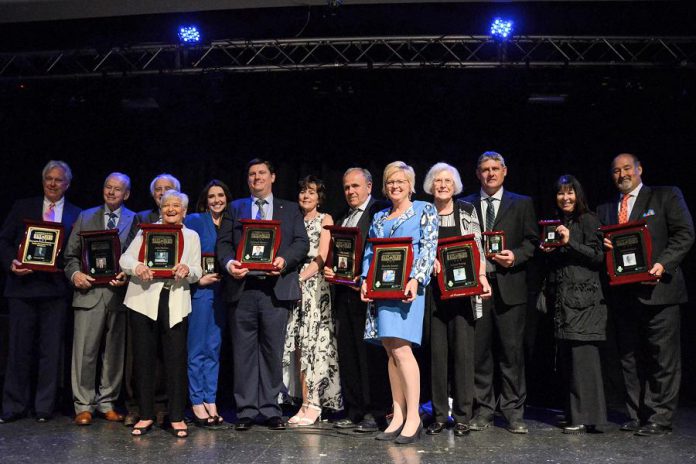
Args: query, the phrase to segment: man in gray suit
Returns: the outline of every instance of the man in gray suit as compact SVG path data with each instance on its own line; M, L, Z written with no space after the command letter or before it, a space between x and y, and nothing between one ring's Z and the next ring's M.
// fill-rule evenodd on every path
M76 425L91 425L94 412L111 421L123 421L123 416L114 410L114 404L120 392L123 375L125 348L126 310L123 304L126 279L123 271L107 284L97 285L94 278L81 271L82 249L81 232L118 229L121 250L125 250L136 234L138 221L135 213L123 205L130 195L130 178L125 174L114 172L106 178L103 189L104 205L85 210L77 218L65 250L65 275L75 288L73 297L74 319L74 332L71 376ZM101 359L101 375L98 386L95 390L98 359Z

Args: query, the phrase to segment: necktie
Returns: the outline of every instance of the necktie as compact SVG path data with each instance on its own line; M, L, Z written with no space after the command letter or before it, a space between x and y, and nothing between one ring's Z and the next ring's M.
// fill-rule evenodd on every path
M258 211L255 218L257 220L264 220L265 218L265 213L263 207L267 202L266 201L266 200L261 199L257 199L255 202L258 208Z
M622 199L621 201L618 220L619 224L623 224L627 222L628 222L628 202L630 198L630 194L625 194Z
M109 218L107 224L107 228L110 229L115 229L116 227L116 219L118 218L117 214L113 213L114 212L109 212L108 214Z
M353 222L358 213L361 211L359 208L354 208L351 212L347 218L345 219L344 224L345 227L354 227L355 225Z
M486 231L492 231L494 226L495 218L495 211L493 203L493 197L489 197L484 200L487 202L486 213Z
M55 220L55 203L50 203L46 211L44 212L43 217L44 220L54 222Z

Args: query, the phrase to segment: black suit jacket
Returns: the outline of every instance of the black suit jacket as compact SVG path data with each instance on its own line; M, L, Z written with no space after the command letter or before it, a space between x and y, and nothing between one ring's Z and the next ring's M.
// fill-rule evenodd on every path
M505 231L505 247L513 252L515 257L514 265L510 268L504 268L496 263L496 275L501 298L506 305L516 305L525 303L527 299L526 264L533 256L538 238L538 227L531 197L517 194L504 190L502 198L494 224L494 231ZM482 213L480 192L463 198L476 207L482 230L485 229L485 217Z
M652 262L662 264L666 272L656 285L624 285L613 287L611 293L614 298L624 299L632 295L637 296L642 303L650 305L665 305L685 303L688 299L684 277L680 268L680 264L694 243L694 227L692 218L680 189L671 186L659 187L651 187L643 185L637 197L628 221L645 219L652 242ZM618 224L619 196L615 200L600 205L597 210L600 221L605 225Z
M137 213L138 222L141 224L152 224L157 222L160 217L160 213L159 209L150 209L141 211Z
M370 225L375 214L383 209L390 207L390 202L383 200L378 200L373 197L371 197L365 209L356 226L360 229L363 248L366 246L367 239ZM336 225L342 225L343 221L350 215L351 211L349 207L336 221Z
M276 279L274 286L274 293L277 299L283 301L295 301L301 299L301 293L299 285L298 267L306 256L309 250L309 241L302 217L298 204L273 197L273 220L281 221L281 241L277 256L283 257L286 262L286 267L278 278L270 277ZM223 217L217 238L216 247L216 253L221 269L225 269L228 262L232 259L236 259L236 251L241 240L242 226L240 219L251 219L251 197L234 200L229 204L228 211L230 217ZM245 281L249 278L238 280L231 277L228 272L224 271L224 297L226 302L236 302L244 288Z
M39 221L43 220L43 196L16 201L0 229L0 264L7 274L4 296L10 298L56 297L69 295L71 291L63 272L44 272L36 271L31 274L20 277L10 271L12 260L17 258L17 251L24 235L25 226L22 219ZM73 224L81 211L78 207L65 200L61 222L65 228L64 247L67 243ZM63 267L63 250L58 257L59 267Z

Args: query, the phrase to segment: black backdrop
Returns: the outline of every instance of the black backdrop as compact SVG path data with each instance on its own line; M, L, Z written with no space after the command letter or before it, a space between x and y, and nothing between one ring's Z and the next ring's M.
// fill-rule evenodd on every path
M133 192L127 206L138 211L152 206L147 185L158 172L167 171L178 177L193 203L203 185L214 176L228 183L236 197L247 194L242 168L250 157L270 158L277 166L276 196L295 199L297 179L311 173L325 179L329 193L326 209L334 213L342 206L341 173L354 164L369 168L375 176L375 190L379 192L383 165L398 158L414 166L420 183L429 166L442 159L460 168L467 193L478 189L474 172L476 157L484 150L497 150L507 158L509 173L505 188L534 196L539 218L549 217L553 207L552 183L561 173L574 173L585 185L592 206L613 193L608 170L612 157L623 150L635 153L643 160L645 183L680 185L692 209L696 203L696 187L693 183L693 154L696 147L696 72L686 69L654 70L499 70L463 71L441 70L314 72L184 76L7 83L0 85L0 150L3 162L1 218L15 199L40 193L40 169L48 159L63 159L73 167L74 179L67 198L84 208L100 204L102 179L112 170L124 171L133 178ZM696 346L691 335L696 327L693 302L684 307L684 396L694 399ZM567 94L563 104L536 104L529 101L530 94ZM684 264L689 283L696 277L693 251ZM425 198L419 183L417 198Z

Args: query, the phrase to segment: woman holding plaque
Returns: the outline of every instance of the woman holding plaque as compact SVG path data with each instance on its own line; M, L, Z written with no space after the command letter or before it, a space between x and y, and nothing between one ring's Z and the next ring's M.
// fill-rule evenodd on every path
M429 425L426 433L432 435L441 433L446 426L449 413L449 396L453 397L454 436L466 436L469 432L469 423L471 419L474 394L474 334L475 320L482 315L482 299L491 297L491 289L485 274L485 259L481 245L481 230L476 209L473 204L460 200L455 201L453 196L461 193L463 186L458 170L448 163L436 163L428 172L423 185L426 192L432 195L439 218L438 239L474 234L480 256L478 280L483 288L482 297L472 297L441 299L441 290L435 278L426 289L426 315L425 319L426 335L430 342L430 377L434 422ZM432 275L436 276L443 271L441 263L436 258ZM448 369L450 355L455 367L451 373ZM450 376L452 386L448 389Z
M392 203L392 207L375 214L368 234L369 238L386 238L407 237L411 239L413 254L413 262L401 300L370 300L367 296L368 284L366 280L374 253L372 244L368 242L364 255L362 275L361 299L368 303L368 321L376 313L376 333L366 327L366 340L383 344L388 356L388 370L393 403L393 418L386 430L377 436L378 440L393 440L398 444L413 443L420 438L423 427L419 414L420 376L418 364L412 350L412 344L420 344L422 335L425 300L425 288L428 284L435 259L438 236L439 219L434 206L430 203L410 200L415 190L415 174L413 168L400 161L395 161L386 166L383 175L383 192ZM385 270L384 275L395 271Z
M302 405L297 414L289 419L288 423L298 426L311 426L319 420L322 409L342 410L342 402L338 364L334 316L332 311L329 285L321 273L328 253L330 241L330 233L323 226L333 225L333 219L329 214L317 212L325 197L325 184L319 179L310 175L299 181L299 190L298 201L304 217L304 224L310 241L310 249L300 271L299 277L302 294L300 306L291 313L287 328L287 334L283 360L284 381L290 397L302 399Z
M183 250L178 262L171 270L171 277L155 279L153 271L148 265L140 261L140 253L144 240L142 230L138 233L120 260L121 269L131 277L124 302L130 310L133 342L133 358L137 395L142 419L136 423L131 432L133 436L142 436L150 431L155 421L154 396L156 379L155 375L158 345L162 344L171 431L176 438L184 438L189 435L184 419L187 377L186 367L187 359L187 336L188 316L191 310L190 284L199 280L202 274L200 241L197 232L182 226ZM169 190L161 198L161 223L169 225L182 225L188 205L188 196L175 190ZM165 233L160 232L158 239Z
M555 229L560 237L561 247L543 247L548 261L544 294L547 308L555 309L554 319L555 337L558 342L561 371L569 392L564 433L579 434L594 430L596 424L606 423L606 409L600 360L599 345L605 339L606 331L607 311L601 288L599 271L602 267L604 258L599 220L588 208L583 188L573 175L562 175L555 184L557 214L563 223Z
M214 263L214 255L218 229L226 212L227 205L231 200L231 194L226 184L214 178L203 188L196 206L197 213L187 215L184 222L187 227L197 232L200 238L204 274L196 284L191 286L192 311L188 319L188 373L189 395L194 416L194 423L199 426L213 426L223 424L223 419L219 414L216 404L222 331L226 320L226 309L220 293L221 276L213 268L211 273L208 269L210 261Z

